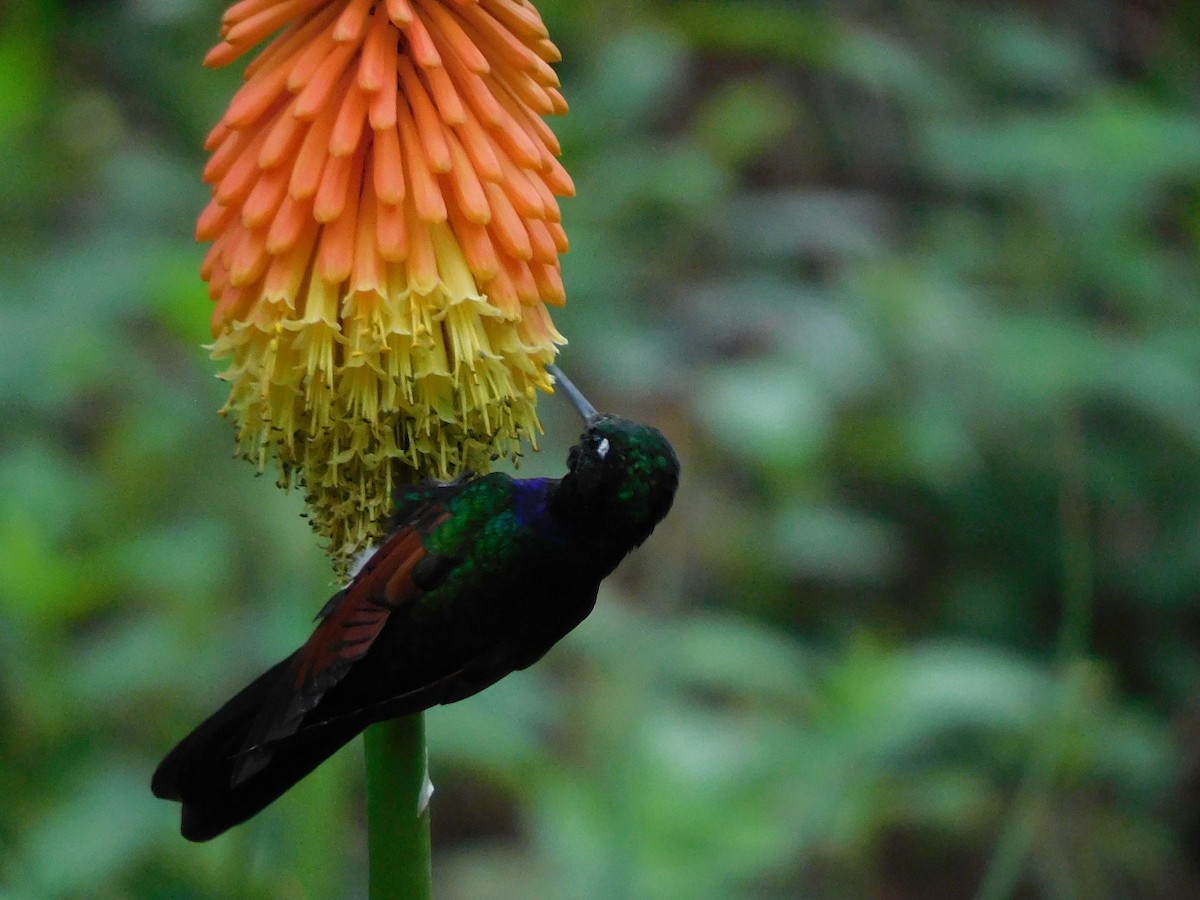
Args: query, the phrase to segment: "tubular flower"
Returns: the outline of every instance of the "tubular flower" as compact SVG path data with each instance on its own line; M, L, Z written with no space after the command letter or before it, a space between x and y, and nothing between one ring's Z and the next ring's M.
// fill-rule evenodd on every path
M551 64L561 58L529 0L239 0L224 15L221 42L206 56L206 65L223 67L280 31L246 69L244 82L205 145L212 153L204 173L214 197L198 221L197 237L212 242L202 272L215 303L213 357L227 359L231 394L223 411L234 415L240 452L263 469L273 456L286 484L303 484L319 530L339 566L380 534L394 484L418 474L449 478L467 468L482 469L538 432L534 389L550 389L545 369L562 341L545 307L565 302L558 257L568 246L556 198L574 193L571 179L558 161L559 144L541 117L567 111Z

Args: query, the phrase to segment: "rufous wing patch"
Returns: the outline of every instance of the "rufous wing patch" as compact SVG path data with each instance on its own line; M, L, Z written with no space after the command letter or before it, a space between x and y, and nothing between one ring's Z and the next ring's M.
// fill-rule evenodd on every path
M277 691L278 699L265 705L249 733L234 772L235 786L262 769L271 757L270 745L295 733L307 715L369 650L392 614L415 601L426 591L413 577L414 570L430 555L423 542L424 536L447 519L451 514L437 505L388 538L364 566L354 580L323 609L319 624L303 647L296 653L289 683L281 683Z

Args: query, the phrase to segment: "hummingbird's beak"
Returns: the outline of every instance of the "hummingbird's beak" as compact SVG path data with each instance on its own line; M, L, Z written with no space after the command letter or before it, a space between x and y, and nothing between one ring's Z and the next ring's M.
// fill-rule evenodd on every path
M548 373L554 377L556 384L560 384L571 401L585 421L589 425L597 419L600 415L596 409L582 394L578 389L556 365L551 364L546 367Z

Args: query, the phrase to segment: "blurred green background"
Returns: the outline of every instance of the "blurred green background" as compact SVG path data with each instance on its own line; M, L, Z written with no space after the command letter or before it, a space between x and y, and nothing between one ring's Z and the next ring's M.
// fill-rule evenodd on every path
M560 69L573 114L556 123L580 196L569 203L565 367L601 406L660 424L678 446L686 475L674 514L605 587L597 613L538 665L472 700L430 713L438 898L1156 898L1200 896L1200 18L1194 3L683 0L542 0L539 5L566 57ZM7 898L327 898L365 896L362 752L355 743L255 821L206 846L178 838L178 807L151 798L148 775L171 744L250 677L303 641L332 581L298 503L235 459L215 367L202 350L209 310L191 227L205 200L201 143L240 77L199 67L222 12L217 0L5 0L0 13L0 896ZM545 451L524 461L524 473L559 473L578 426L562 403L544 402Z

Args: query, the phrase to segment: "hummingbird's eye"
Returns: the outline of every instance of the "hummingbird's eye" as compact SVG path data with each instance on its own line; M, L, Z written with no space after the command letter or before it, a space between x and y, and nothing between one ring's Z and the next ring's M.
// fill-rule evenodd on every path
M596 453L600 459L604 459L609 451L610 447L609 440L606 438L602 438L596 447Z

